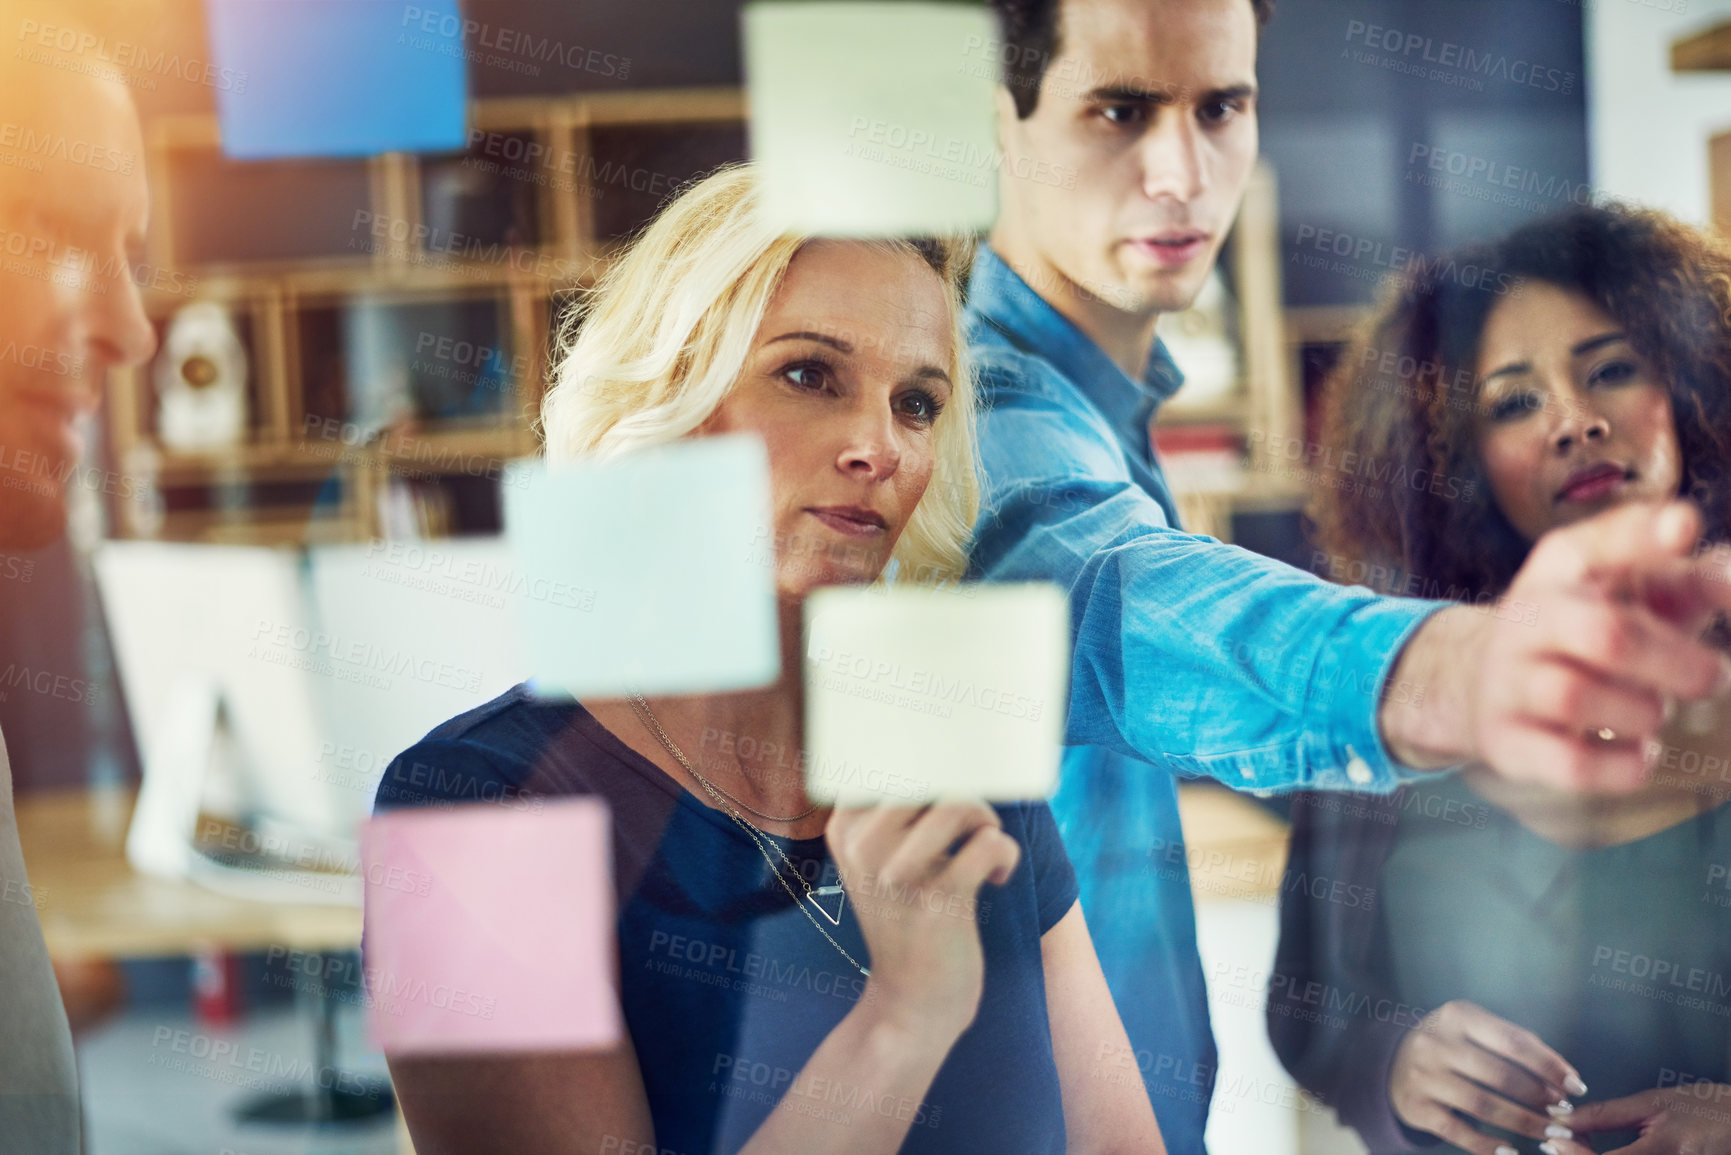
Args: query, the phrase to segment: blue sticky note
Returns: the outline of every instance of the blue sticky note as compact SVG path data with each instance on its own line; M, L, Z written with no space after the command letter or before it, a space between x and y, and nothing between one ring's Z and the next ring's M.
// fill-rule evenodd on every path
M703 693L761 687L780 676L780 654L768 458L763 440L751 435L724 435L684 440L599 463L513 462L503 484L506 538L525 593L518 605L524 648L535 675L532 687L543 696L618 697L631 690L651 694Z
M396 0L207 0L213 64L230 80L216 90L224 151L235 159L369 155L389 151L450 151L464 145L467 92L463 22L456 0L423 0L415 5Z

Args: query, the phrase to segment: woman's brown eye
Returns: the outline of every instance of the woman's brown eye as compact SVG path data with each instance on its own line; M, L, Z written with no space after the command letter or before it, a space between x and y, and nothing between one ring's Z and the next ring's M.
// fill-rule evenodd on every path
M935 420L942 409L942 403L930 394L922 391L908 394L902 401L904 411L910 416L924 423L929 423Z
M1620 384L1632 378L1636 374L1635 366L1625 361L1618 361L1604 365L1594 372L1590 378L1590 382L1594 384Z
M1541 404L1536 393L1524 392L1502 398L1492 404L1489 415L1492 421L1503 421L1515 419L1539 408Z

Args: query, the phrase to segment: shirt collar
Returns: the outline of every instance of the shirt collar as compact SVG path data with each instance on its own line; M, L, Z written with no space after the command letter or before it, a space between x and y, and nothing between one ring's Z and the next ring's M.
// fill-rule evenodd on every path
M1158 338L1139 382L1126 374L1086 335L1031 288L988 245L979 246L969 285L969 308L1016 346L1049 361L1105 415L1115 428L1145 430L1157 407L1184 383L1180 371Z

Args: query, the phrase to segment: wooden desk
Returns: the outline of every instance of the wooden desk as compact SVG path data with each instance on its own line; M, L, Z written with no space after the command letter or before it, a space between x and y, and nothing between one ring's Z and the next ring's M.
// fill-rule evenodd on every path
M135 799L133 790L51 792L27 795L16 802L20 841L49 954L59 958L183 956L208 947L251 952L277 945L310 952L352 949L360 944L362 918L359 909L308 904L280 905L229 897L188 882L159 879L135 872L125 858L124 842ZM415 1155L399 1110L395 1113L400 1155Z
M306 951L353 950L361 940L361 911L351 908L310 904L280 905L229 897L188 882L159 879L136 873L124 857L124 841L135 798L131 790L47 792L23 796L16 804L20 841L49 954L62 958L179 956L210 948L255 952L275 945Z
M276 945L309 951L352 949L360 942L360 911L335 906L266 904L225 896L191 883L158 879L134 873L124 856L124 838L133 803L132 792L73 792L26 795L17 805L20 836L42 927L51 954L64 957L141 957L185 955L206 947L256 951ZM1199 897L1267 897L1277 893L1285 858L1286 825L1245 798L1217 788L1185 784L1178 793L1193 886Z

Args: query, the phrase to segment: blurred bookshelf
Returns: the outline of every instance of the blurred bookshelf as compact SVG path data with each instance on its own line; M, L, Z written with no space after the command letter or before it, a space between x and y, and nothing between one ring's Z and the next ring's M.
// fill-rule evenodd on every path
M157 117L146 130L153 206L147 261L176 275L145 294L147 312L163 337L176 313L194 300L220 305L246 354L245 422L221 447L175 448L161 433L157 380L167 348L149 365L116 374L107 416L112 459L152 500L112 500L110 523L117 537L264 544L493 532L498 528L498 472L504 461L538 451L533 426L564 312L618 249L689 178L746 155L744 94L737 86L474 99L466 148L441 154L390 153L361 159L242 162L225 158L214 114ZM1189 385L1163 408L1154 436L1189 529L1230 540L1234 512L1298 509L1304 488L1277 473L1268 445L1302 434L1303 402L1282 304L1277 191L1266 163L1254 172L1222 260L1225 294L1211 309L1162 318L1162 337L1198 329L1213 360L1231 359L1206 395Z
M1720 21L1682 36L1671 42L1670 67L1673 72L1702 71L1723 71L1731 68L1731 22Z
M1731 72L1731 22L1720 21L1673 40L1670 50L1670 68L1673 73L1694 72ZM1731 236L1731 131L1719 131L1708 139L1708 161L1710 224L1720 235Z
M159 116L146 129L153 208L147 260L160 274L144 290L146 310L162 338L185 305L214 302L245 352L244 421L213 444L188 449L186 436L165 436L158 376L196 378L164 344L153 363L116 374L107 411L108 444L115 466L148 500L114 498L108 512L115 537L260 544L358 540L404 531L430 537L498 529L498 473L504 462L539 448L533 429L563 310L685 180L745 154L744 97L736 86L473 100L466 148L442 154L391 153L360 159L238 162L223 156L217 118L205 113Z

